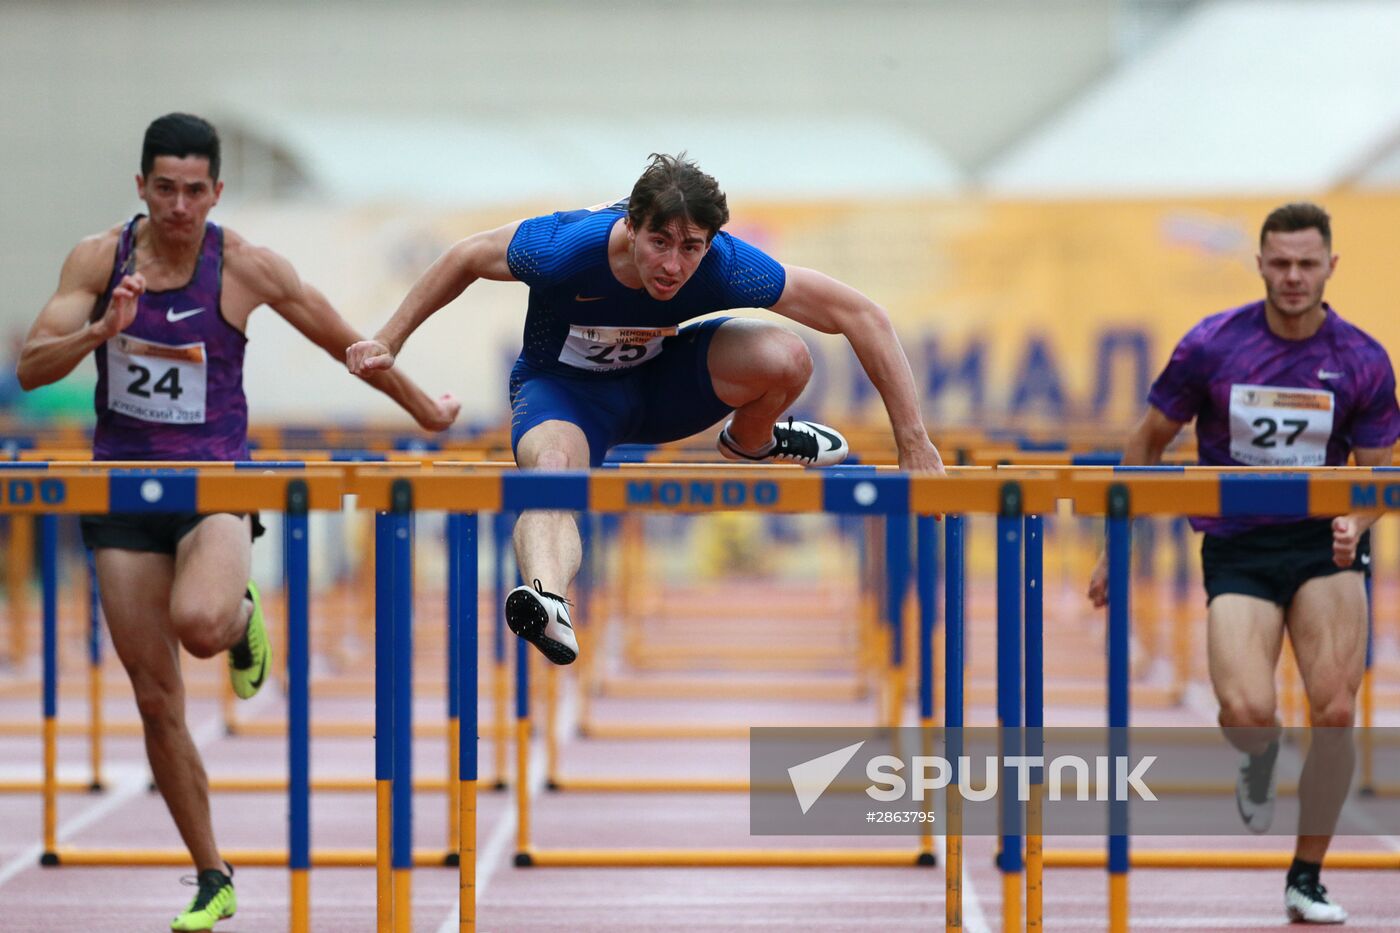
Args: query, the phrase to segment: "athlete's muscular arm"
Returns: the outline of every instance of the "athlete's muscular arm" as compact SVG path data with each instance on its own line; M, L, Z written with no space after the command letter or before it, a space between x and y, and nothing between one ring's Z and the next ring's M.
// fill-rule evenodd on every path
M272 251L243 243L235 250L226 250L226 275L238 277L247 288L310 340L338 361L344 359L346 350L361 338L319 290L301 280L290 262ZM451 394L432 399L403 373L369 373L361 378L394 400L426 430L443 431L454 422L461 405Z
M881 396L893 429L901 468L908 470L943 473L943 465L922 421L914 378L909 364L885 310L855 289L819 272L802 267L786 266L786 283L781 297L772 307L773 311L824 333L840 334L848 340L867 375Z
M116 246L116 230L84 239L71 251L62 268L58 288L38 315L22 346L17 366L17 376L22 389L29 390L58 381L68 375L88 353L130 325L136 314L137 300L145 288L145 280L139 273L126 275L115 289L102 318L95 322L89 321L94 307L106 288Z
M514 281L507 258L510 243L520 222L516 221L495 229L475 234L459 241L434 262L417 280L390 319L372 339L358 342L345 351L346 366L352 374L363 375L379 370L390 370L406 339L431 315L460 295L466 288L479 279Z
M1161 463L1164 452L1180 431L1184 423L1173 420L1156 407L1149 405L1143 417L1130 434L1125 442L1120 463L1125 466L1142 465L1157 465Z
M1183 423L1173 420L1156 407L1149 405L1143 417L1125 441L1120 462L1124 466L1143 465L1148 466L1160 464L1165 450L1181 430ZM1107 568L1106 553L1102 553L1092 573L1087 595L1094 606L1100 608L1107 603Z
M1333 559L1338 567L1350 567L1355 559L1356 549L1362 536L1380 517L1380 511L1352 513L1334 518L1332 522L1333 542ZM1355 448L1353 452L1357 466L1390 466L1393 459L1393 447L1379 448Z

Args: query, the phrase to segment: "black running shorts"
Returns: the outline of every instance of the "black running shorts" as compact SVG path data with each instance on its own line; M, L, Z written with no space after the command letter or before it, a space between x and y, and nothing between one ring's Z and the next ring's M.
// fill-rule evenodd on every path
M1356 558L1351 568L1340 568L1333 562L1331 519L1310 519L1304 521L1260 527L1240 534L1226 537L1205 534L1201 552L1204 584L1207 592L1207 603L1222 594L1233 593L1261 598L1286 608L1302 585L1310 579L1327 576L1347 570L1370 573L1370 531L1364 533L1358 545Z
M90 549L110 548L135 551L160 553L173 555L180 540L195 528L209 514L191 513L114 513L99 515L82 515L80 522L84 545ZM258 513L250 514L252 522L251 539L255 540L266 532ZM229 513L241 516L249 513Z

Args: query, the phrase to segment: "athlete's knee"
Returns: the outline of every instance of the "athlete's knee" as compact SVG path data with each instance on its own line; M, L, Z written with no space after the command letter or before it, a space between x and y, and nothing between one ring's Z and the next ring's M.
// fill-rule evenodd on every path
M179 688L160 684L153 680L142 683L133 682L134 693L139 717L147 730L161 731L176 727L182 723L184 714L183 706L184 702L183 692Z
M1353 725L1356 705L1354 697L1343 695L1337 695L1311 706L1311 722L1314 727L1323 728L1345 728Z
M1252 696L1242 693L1227 693L1220 698L1219 724L1227 728L1265 728L1275 725L1276 711L1272 699L1260 696Z
M765 329L761 341L752 344L742 360L749 371L743 375L746 381L760 382L792 389L799 389L807 383L813 373L813 360L809 349L801 337L786 328L775 326Z
M529 429L520 439L516 447L516 463L523 469L561 470L586 468L589 464L589 441L582 429L572 423L560 421L547 421Z
M171 621L182 645L194 656L202 659L212 657L228 649L226 628L231 614L207 604L195 606L172 608Z
M538 452L534 462L534 468L544 470L564 470L570 468L570 457L567 451L559 448L548 448Z

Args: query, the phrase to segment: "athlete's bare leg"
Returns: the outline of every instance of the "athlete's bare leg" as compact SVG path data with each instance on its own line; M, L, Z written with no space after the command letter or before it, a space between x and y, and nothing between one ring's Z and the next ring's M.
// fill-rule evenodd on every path
M529 584L538 579L545 591L565 596L580 567L582 551L578 528L573 513L565 510L530 510L522 512L514 527L513 540L520 576ZM569 422L550 420L535 426L524 434L517 445L516 462L521 469L562 470L588 468L590 461L588 441L580 428Z
M1288 611L1287 624L1307 696L1313 730L1299 785L1300 821L1306 828L1334 827L1352 780L1355 760L1352 731L1357 695L1364 673L1367 636L1367 610L1363 576L1358 572L1344 572L1310 580L1299 589ZM1331 833L1299 835L1295 857L1309 862L1322 863L1331 839Z
M189 732L185 716L185 694L180 665L180 644L170 618L169 606L174 577L174 560L169 555L104 548L96 550L96 564L102 602L115 650L130 678L143 727L147 755L155 783L198 870L225 869L215 841L210 814L207 775Z
M1277 735L1278 725L1274 674L1282 646L1283 610L1267 600L1241 594L1226 593L1211 600L1208 612L1208 660L1210 676L1219 704L1219 722L1227 739L1240 750L1251 755L1260 755Z
M177 637L189 652L199 658L212 657L229 649L244 636L252 610L252 602L244 597L251 570L250 518L228 514L214 514L205 518L178 542L175 560L175 578L170 600L170 616Z
M813 365L810 353L800 337L780 324L746 319L730 319L717 329L708 348L707 363L716 395L735 410L728 430L729 438L743 450L758 451L772 445L774 423L799 397L811 376Z

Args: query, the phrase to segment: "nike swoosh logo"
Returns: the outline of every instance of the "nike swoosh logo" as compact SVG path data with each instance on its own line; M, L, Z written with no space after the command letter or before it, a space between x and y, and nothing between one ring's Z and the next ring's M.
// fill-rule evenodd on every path
M574 300L577 302L589 302L603 300L608 296L600 296L586 297L580 294L576 295Z
M830 443L832 449L839 449L842 445L841 438L809 422L809 426L811 426L814 432L823 437Z
M167 321L174 323L201 313L206 309L203 307L177 312L172 307L167 310L166 317Z
M250 686L255 690L259 690L264 681L266 672L268 654L265 653L257 678L250 682Z

